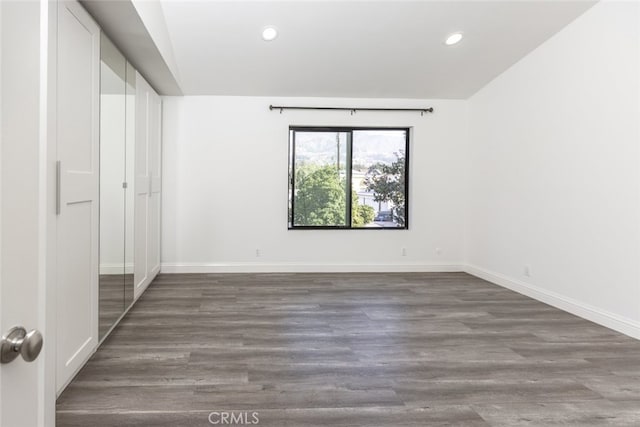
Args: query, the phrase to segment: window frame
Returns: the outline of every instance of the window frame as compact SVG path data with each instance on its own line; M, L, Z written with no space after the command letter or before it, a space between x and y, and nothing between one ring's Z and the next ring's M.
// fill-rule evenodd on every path
M374 127L360 126L348 127L342 126L305 126L289 125L288 158L288 197L290 197L290 206L287 210L287 217L288 230L409 230L409 198L410 152L411 127ZM353 136L353 131L405 131L405 137L405 204L405 222L403 227L353 227L352 222L352 194ZM346 173L347 177L346 182L346 212L345 225L294 225L295 209L295 138L296 132L337 132L347 133Z

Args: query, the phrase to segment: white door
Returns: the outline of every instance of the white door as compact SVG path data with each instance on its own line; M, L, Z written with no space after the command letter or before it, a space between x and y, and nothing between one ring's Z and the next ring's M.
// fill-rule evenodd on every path
M148 257L150 281L158 274L160 268L161 205L161 141L162 127L161 119L162 115L161 106L161 97L152 91L149 101L149 139L148 143L149 157L149 173L151 181L151 191L149 195L149 234Z
M136 87L136 113L135 118L136 122L135 155L135 190L134 213L134 298L138 298L149 283L149 262L148 258L149 228L149 195L151 191L151 180L149 172L149 134L148 130L151 89L147 82L137 72Z
M0 334L4 335L14 326L40 330L44 337L44 347L38 358L29 364L17 353L11 362L0 365L0 427L27 426L52 426L55 421L55 392L53 383L54 369L49 369L48 359L53 361L55 356L54 333L46 329L49 324L46 319L52 312L47 305L46 252L47 221L53 214L50 193L49 173L55 169L47 167L48 132L49 126L47 67L51 61L48 37L55 28L56 7L43 0L27 2L0 2L0 329Z
M58 8L58 119L57 135L59 170L59 191L57 235L57 308L57 388L59 393L94 351L98 342L98 295L99 145L99 83L100 47L99 28L87 12L75 1L60 1Z
M161 185L161 98L138 72L136 83L136 129L135 152L135 224L134 228L135 244L134 280L135 284L134 295L137 300L160 270Z

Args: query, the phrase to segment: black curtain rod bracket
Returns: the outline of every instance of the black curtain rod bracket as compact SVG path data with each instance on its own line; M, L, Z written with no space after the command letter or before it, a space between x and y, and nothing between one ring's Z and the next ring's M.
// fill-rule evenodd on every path
M280 114L282 114L283 110L325 110L348 111L353 115L359 111L386 111L384 112L401 111L407 112L411 111L420 112L422 117L426 113L433 113L433 107L425 108L379 108L357 107L316 107L294 106L280 106L270 105L268 110L279 110Z

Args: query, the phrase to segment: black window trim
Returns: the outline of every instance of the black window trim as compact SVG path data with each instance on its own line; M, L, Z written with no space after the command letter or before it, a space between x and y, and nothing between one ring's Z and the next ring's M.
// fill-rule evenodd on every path
M409 155L411 127L381 127L377 126L371 127L361 126L355 127L333 126L305 126L293 125L289 127L289 142L288 171L292 174L288 179L288 190L290 198L291 209L287 216L288 230L409 230L409 197L410 153ZM352 165L353 131L393 131L405 131L405 223L403 227L352 227L352 198L350 197L352 189ZM297 131L314 132L339 132L348 133L347 144L346 162L347 180L347 192L348 196L346 201L347 209L346 222L350 225L323 226L295 225L293 220L294 216L295 196L295 139Z

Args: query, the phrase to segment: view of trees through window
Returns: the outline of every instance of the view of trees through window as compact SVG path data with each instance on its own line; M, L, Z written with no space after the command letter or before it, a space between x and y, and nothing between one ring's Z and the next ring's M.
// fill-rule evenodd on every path
M291 128L290 133L289 191L289 228L407 228L407 175L408 129L337 129Z

